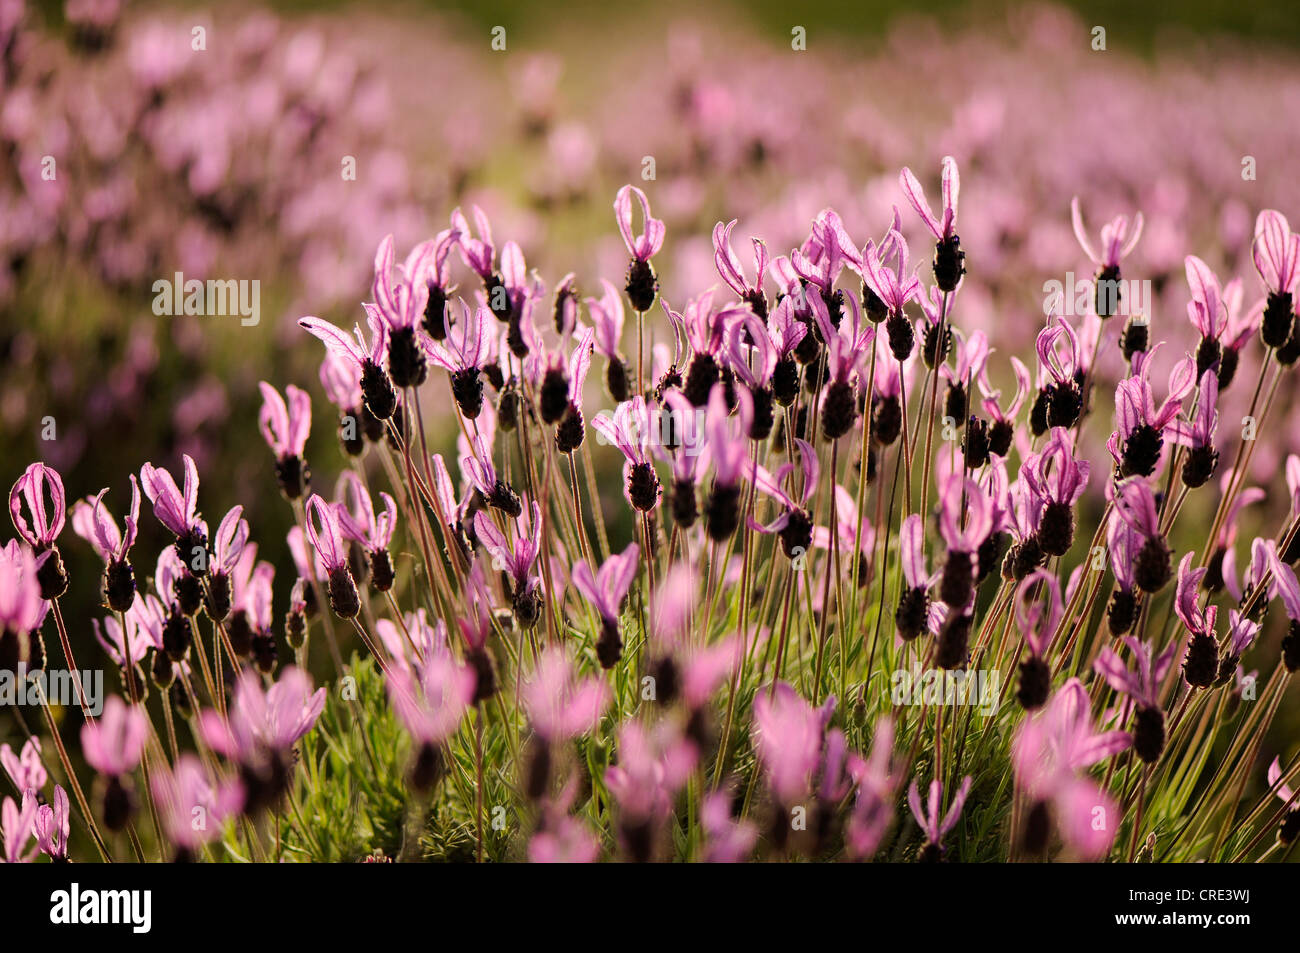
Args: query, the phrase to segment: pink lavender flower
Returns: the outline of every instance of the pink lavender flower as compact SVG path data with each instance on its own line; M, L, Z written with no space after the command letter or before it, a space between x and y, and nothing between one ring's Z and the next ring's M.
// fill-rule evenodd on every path
M911 356L915 343L915 331L904 310L907 302L920 300L921 283L914 274L908 273L908 246L898 229L891 229L877 249L873 241L868 242L862 254L862 277L865 288L878 300L885 314L885 329L891 353L900 364ZM872 313L871 298L864 294L868 304L868 314ZM892 258L895 265L891 268L885 264Z
M339 502L335 504L339 525L344 536L364 547L370 564L370 581L378 592L388 592L395 580L395 573L389 549L397 520L397 505L386 491L379 494L385 510L377 517L370 494L360 476L352 471L346 471L340 476Z
M236 815L244 804L244 793L238 781L212 777L199 759L192 754L182 753L173 768L165 766L153 775L151 788L165 834L177 850L177 860L193 860L204 845L220 838L225 822Z
M618 191L614 204L615 217L620 233L632 259L628 269L626 289L633 310L643 314L653 305L658 289L658 282L649 260L662 248L665 235L665 223L652 217L648 199L641 189L626 184ZM632 195L637 198L642 210L643 229L640 234L633 234Z
M601 413L592 420L592 426L623 453L625 460L623 471L625 488L624 493L629 503L638 511L649 512L658 506L661 491L660 482L648 455L649 440L652 432L649 412L644 397L637 395L630 400L619 405L612 417Z
M1154 764L1163 752L1165 743L1165 721L1159 698L1160 684L1173 662L1179 647L1175 639L1158 657L1154 657L1152 648L1133 636L1126 636L1121 640L1129 649L1136 664L1136 670L1129 669L1115 650L1108 646L1104 647L1094 664L1094 670L1100 675L1117 691L1127 696L1136 708L1132 736L1134 750L1145 763Z
M365 309L370 333L370 343L366 342L359 325L355 325L352 337L337 327L314 316L302 317L298 323L324 343L328 351L345 361L357 372L365 406L378 421L385 421L392 417L397 407L397 395L392 382L381 363L387 348L388 328L376 307L367 305Z
M1138 211L1131 224L1127 216L1117 216L1101 229L1099 246L1093 245L1085 228L1077 195L1071 202L1071 217L1075 236L1084 252L1099 270L1096 276L1095 307L1097 315L1104 319L1117 313L1120 300L1121 261L1132 252L1141 236L1144 216Z
M422 284L425 290L426 302L422 323L425 332L435 341L443 340L446 335L446 303L452 290L448 265L451 252L457 248L460 240L460 232L452 228L442 230L434 239L420 243L409 253L404 266L404 272L408 281L413 284Z
M1104 856L1114 838L1118 822L1117 806L1103 790L1081 772L1132 745L1132 736L1119 730L1096 734L1091 725L1088 693L1078 678L1071 678L1060 688L1044 709L1027 717L1017 733L1011 750L1017 785L1031 798L1023 829L1017 835L1024 850L1034 856L1048 849L1054 827L1065 845L1085 859L1094 860Z
M599 858L600 846L584 822L561 811L548 810L542 826L530 839L528 847L528 857L531 863L543 864L562 863L567 864L595 862Z
M607 280L602 278L603 295L599 298L588 297L585 302L594 327L593 343L595 351L606 358L606 386L610 395L616 403L622 403L630 398L628 369L620 350L620 344L624 323L624 308L618 290Z
M1267 770L1267 783L1277 798L1281 800L1286 808L1277 835L1278 842L1288 847L1300 833L1300 807L1297 803L1297 795L1290 786L1282 782L1283 774L1279 757L1275 757Z
M21 806L11 798L6 797L0 805L0 847L4 848L0 854L0 859L5 863L30 863L36 855L36 849L28 849L27 845L34 832L33 827L38 807L36 799L30 792L21 798Z
M511 584L508 594L516 620L523 628L532 628L540 618L542 603L540 581L534 571L540 552L542 512L535 501L530 504L528 519L520 519L519 530L512 543L507 542L506 537L487 514L481 511L474 516L475 535L493 557L494 568L506 573Z
M265 690L257 673L247 669L236 685L227 719L211 709L199 715L199 728L205 742L216 752L240 765L245 792L244 812L252 813L258 808L274 804L291 782L288 754L294 745L313 728L324 707L326 693L324 687L313 692L310 677L297 667L289 666L282 671L277 681Z
M1022 633L1030 655L1020 662L1017 700L1023 708L1031 711L1042 707L1050 695L1052 675L1050 666L1044 659L1064 612L1059 583L1055 575L1039 568L1018 584L1015 595L1014 610L1017 630Z
M105 488L96 496L77 501L70 510L70 518L74 531L91 545L105 563L103 579L103 596L108 607L118 612L127 612L136 597L136 585L134 569L129 561L129 551L136 539L139 521L140 491L135 475L131 474L132 501L129 513L124 519L124 532L119 530L116 523L102 502L109 489Z
M542 656L532 679L526 682L522 690L522 701L535 731L548 742L559 742L593 730L610 700L610 689L602 680L595 678L577 679L572 663L561 648L548 649Z
M1091 468L1087 461L1075 457L1072 441L1064 428L1057 427L1052 430L1050 438L1041 453L1028 457L1021 469L1021 476L1032 493L1042 501L1042 511L1038 522L1037 539L1041 550L1049 556L1064 556L1073 544L1075 528L1074 506L1086 488Z
M199 479L196 466L192 458L187 454L183 456L184 492L180 491L170 473L145 462L141 470L140 480L146 495L153 505L155 516L176 537L175 550L182 563L187 564L197 577L207 573L207 532L197 512L197 498Z
M799 803L809 792L815 770L820 759L824 731L835 703L832 696L821 709L815 709L788 684L781 682L770 692L761 689L754 700L753 711L757 755L765 770L769 788L782 809Z
M1179 564L1175 606L1175 610L1191 634L1183 669L1188 684L1194 688L1207 688L1213 684L1218 673L1218 647L1215 629L1218 607L1199 605L1200 582L1208 570L1204 567L1191 569L1193 553L1188 552Z
M1031 410L1030 423L1033 434L1040 437L1050 427L1073 427L1083 410L1083 397L1081 387L1081 356L1078 337L1072 326L1058 315L1053 314L1048 323L1035 339L1039 366L1038 378L1039 384L1038 396Z
M694 743L683 737L676 725L669 721L661 721L649 728L636 721L627 721L619 731L617 742L618 763L605 771L605 782L618 807L618 827L623 851L633 862L647 862L655 857L663 824L671 812L675 795L686 783L696 766L700 755Z
M50 605L42 596L38 573L39 563L29 548L12 539L0 551L0 670L17 671L20 663L24 663L33 671L44 667L44 651L39 632Z
M1207 370L1201 374L1195 405L1195 416L1190 423L1177 418L1169 424L1167 432L1177 444L1187 447L1189 451L1181 468L1181 479L1185 486L1192 488L1203 486L1213 475L1219 461L1219 454L1214 445L1215 433L1218 421L1218 396L1220 387L1218 375L1212 370Z
M734 219L725 225L721 221L715 224L713 231L714 263L721 277L740 299L749 304L754 314L762 320L768 319L768 305L763 285L770 260L766 245L759 238L751 238L754 254L756 277L753 283L748 282L742 265L731 246L731 234L738 221Z
M431 343L430 357L434 363L448 371L451 377L453 395L462 414L468 419L476 419L483 409L483 388L480 371L490 360L490 334L488 322L488 309L480 305L471 310L462 298L460 302L461 318L448 332L444 341Z
M325 569L330 606L339 618L354 619L360 613L360 597L349 565L347 544L341 528L336 508L328 503L317 494L313 494L307 505L307 534Z
M40 792L45 786L48 776L42 761L40 739L34 736L23 745L20 754L15 755L12 748L7 744L0 745L0 767L4 768L19 793L30 791Z
M945 835L956 825L972 785L972 777L966 776L962 781L946 813L940 814L943 787L940 780L935 779L930 783L926 805L922 806L916 781L911 782L908 793L908 803L913 815L926 837L919 859L923 862L937 862L943 859L944 853L942 842Z
M549 369L544 382L539 404L543 404L543 419L555 416L554 411L559 411L555 439L556 448L562 453L572 455L585 441L585 421L582 408L584 387L590 368L595 333L593 329L586 329L579 337L565 370ZM548 381L551 387L551 414L545 412L543 401L547 394ZM557 365L562 366L562 360L557 357Z
M865 759L854 757L849 760L849 771L857 787L857 794L845 830L846 845L852 857L863 858L873 855L880 845L893 817L896 792L902 779L893 752L895 731L893 719L883 716L876 724L870 755Z
M758 838L758 827L749 820L734 817L732 811L733 793L723 790L711 792L705 797L700 810L700 822L708 838L703 857L705 862L726 864L743 862L751 855Z
M623 645L619 624L622 603L639 569L640 549L634 542L620 554L612 554L594 575L586 560L580 560L573 566L572 581L579 592L599 613L602 622L601 633L596 644L596 654L603 668L609 669L621 658Z
M1122 547L1126 564L1116 570L1116 578L1131 578L1137 587L1148 594L1160 591L1172 575L1171 552L1160 528L1158 511L1151 488L1142 479L1130 478L1119 485L1114 491L1115 509L1111 519L1121 521L1136 535Z
M1265 210L1260 213L1256 221L1252 253L1255 266L1267 293L1267 302L1262 316L1261 337L1265 345L1271 348L1282 348L1294 334L1293 298L1297 279L1300 274L1300 235L1291 232L1287 219L1277 211Z
M941 291L948 294L955 290L965 272L964 264L965 254L960 248L960 241L955 231L960 183L959 174L955 160L947 155L942 161L941 189L943 205L943 216L941 220L934 215L925 197L923 188L909 169L905 167L900 174L900 185L910 204L937 241L934 262L935 281Z
M1158 466L1165 436L1172 422L1181 411L1183 401L1195 385L1195 362L1189 358L1179 361L1170 374L1168 395L1158 409L1148 380L1152 351L1134 358L1134 375L1120 382L1116 389L1115 400L1119 429L1113 432L1107 445L1121 476L1151 476Z
M310 486L310 471L306 463L304 453L311 426L311 399L309 394L293 385L287 385L288 406L276 389L263 380L259 385L263 400L259 418L261 433L276 456L275 469L277 482L286 498L292 501L301 498Z
M461 470L488 505L502 512L511 519L519 517L523 510L522 503L517 493L499 477L493 460L491 442L479 433L472 442L473 453L460 459Z
M38 807L33 823L33 828L40 850L50 858L53 863L68 862L68 841L70 830L70 805L66 791L56 783L52 804L42 804Z
M98 721L84 723L81 733L82 752L88 764L106 779L103 803L103 817L105 825L111 832L124 829L134 811L134 800L125 781L139 763L147 739L148 723L145 714L136 706L126 704L117 696L110 696Z
M9 509L14 526L19 534L33 549L38 558L42 557L37 573L42 599L51 600L60 597L67 591L69 578L55 543L65 524L66 504L63 484L58 472L42 463L32 463L15 483L9 495ZM23 500L31 517L30 524L23 514ZM48 491L50 508L46 509L46 495Z
M428 791L438 782L444 770L441 747L456 731L476 693L476 676L473 668L460 664L449 652L434 652L413 668L391 668L387 677L388 692L395 711L417 746L411 772L412 785L419 791Z
M427 369L423 348L417 337L417 330L423 322L429 297L429 285L409 268L405 268L399 280L393 281L394 251L394 238L390 233L381 242L375 254L372 293L381 316L388 326L388 369L390 377L397 388L418 387L426 379Z

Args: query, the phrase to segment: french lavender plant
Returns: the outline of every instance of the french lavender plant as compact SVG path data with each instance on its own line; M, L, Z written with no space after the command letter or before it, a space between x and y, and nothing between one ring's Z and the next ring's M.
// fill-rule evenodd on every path
M287 323L286 360L247 374L261 406L233 409L246 434L240 482L182 442L66 499L75 471L43 459L15 468L8 506L15 534L0 547L0 685L31 682L43 719L0 747L6 787L0 815L4 861L855 861L1251 861L1288 859L1300 829L1300 749L1278 728L1297 703L1291 677L1300 667L1300 458L1287 441L1300 327L1294 308L1300 240L1274 209L1217 240L1177 219L1163 196L1089 234L1080 207L1113 204L1113 195L1042 199L1033 224L1016 218L997 163L968 131L945 157L908 143L881 152L918 163L877 175L871 204L810 176L797 235L734 189L717 188L721 221L651 177L607 192L601 208L610 253L603 268L494 204L441 197L439 226L397 218L349 258L347 308ZM1087 262L1096 292L1047 294L1041 317L999 323L989 292ZM109 694L51 698L54 671L82 672L73 649L108 667ZM698 148L739 163L706 120L689 114ZM202 207L238 230L240 203L218 189ZM136 121L167 107L168 77L154 75ZM739 221L752 222L752 267L732 247ZM1147 267L1159 270L1161 298L1133 292ZM104 47L113 33L93 20L78 41ZM765 139L738 106L731 131ZM72 618L73 598L95 602L89 618Z

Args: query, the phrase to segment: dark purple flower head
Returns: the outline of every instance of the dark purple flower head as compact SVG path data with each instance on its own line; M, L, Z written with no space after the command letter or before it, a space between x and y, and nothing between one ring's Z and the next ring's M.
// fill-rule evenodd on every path
M1099 247L1092 244L1083 221L1078 198L1074 197L1071 203L1072 224L1076 238L1085 253L1093 263L1103 269L1118 268L1122 260L1130 254L1140 238L1143 226L1143 215L1139 212L1135 215L1131 227L1127 216L1117 216L1101 229L1101 243Z
M200 530L201 526L197 510L197 497L199 482L196 465L187 453L183 458L184 482L184 492L179 491L171 473L146 462L141 468L140 481L146 495L153 505L155 515L162 524L178 538L184 538Z
M97 496L78 501L71 507L70 516L74 532L92 545L99 556L106 563L124 560L135 541L137 535L140 503L140 490L135 475L131 473L132 501L130 511L124 519L125 532L119 531L116 523L102 503L109 488L104 488Z
M303 456L311 425L311 398L307 392L291 384L284 389L289 399L287 404L276 389L263 380L259 386L264 401L259 414L259 427L264 438L278 459Z
M21 537L34 548L40 551L50 548L64 527L66 512L66 502L62 480L57 472L43 463L32 463L13 486L9 498L9 509L14 526ZM31 517L30 525L22 513L24 499ZM47 511L46 500L47 491L50 505Z
M665 226L663 222L652 217L649 202L644 192L639 188L626 184L618 191L614 204L617 224L627 249L634 259L640 262L646 262L661 249L665 235ZM633 224L632 198L634 194L642 209L643 231L638 235L634 235L632 230Z

